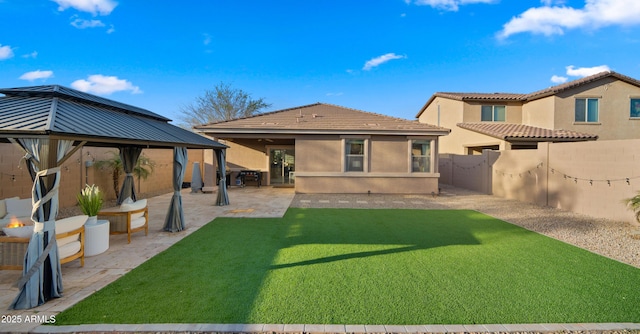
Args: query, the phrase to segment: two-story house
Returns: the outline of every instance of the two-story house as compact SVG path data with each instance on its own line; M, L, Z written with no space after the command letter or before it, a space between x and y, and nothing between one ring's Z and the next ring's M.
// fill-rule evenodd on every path
M451 134L440 139L439 153L470 154L478 154L484 149L498 149L502 150L536 148L538 142L553 142L574 141L628 139L640 138L640 81L612 71L607 71L528 94L496 93L451 93L439 92L434 94L421 109L417 115L418 121L452 129Z

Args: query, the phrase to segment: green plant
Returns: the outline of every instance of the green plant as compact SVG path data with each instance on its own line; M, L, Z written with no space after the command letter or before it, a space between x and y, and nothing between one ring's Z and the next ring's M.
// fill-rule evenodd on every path
M119 181L122 174L124 174L123 164L118 153L110 150L111 157L109 159L97 161L94 165L98 168L110 169L112 173L112 181L114 192L117 196L119 193ZM146 180L153 173L155 166L155 162L142 154L138 159L138 160L133 170L133 174L137 177L139 182L142 179ZM138 188L140 188L140 184L138 181Z
M103 203L103 196L98 186L94 185L88 185L88 183L78 196L77 194L77 200L80 207L82 211L85 215L92 216L96 216L102 207Z
M629 209L634 211L635 213L636 220L639 224L640 222L640 191L636 196L629 198L625 199L624 201Z

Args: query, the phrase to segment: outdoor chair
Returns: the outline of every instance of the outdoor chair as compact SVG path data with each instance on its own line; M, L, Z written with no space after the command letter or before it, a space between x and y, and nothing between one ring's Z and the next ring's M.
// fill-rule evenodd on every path
M147 200L143 199L130 204L124 203L117 207L103 210L98 213L98 219L110 220L110 234L127 234L128 243L131 243L131 234L141 231L145 231L145 235L148 235L148 215Z
M80 259L81 267L85 266L84 265L85 230L84 225L88 218L88 215L80 215L58 220L55 221L56 229L56 239L58 247L58 252L61 264L70 262L76 259Z

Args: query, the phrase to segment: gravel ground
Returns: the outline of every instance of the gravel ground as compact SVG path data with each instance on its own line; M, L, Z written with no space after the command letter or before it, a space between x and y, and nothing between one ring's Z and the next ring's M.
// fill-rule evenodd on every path
M591 217L547 207L542 207L474 192L467 190L442 185L441 194L435 197L430 195L334 194L296 194L290 207L311 208L400 208L423 209L468 209L475 210L522 227L631 265L640 268L640 239L638 239L638 227L627 223Z

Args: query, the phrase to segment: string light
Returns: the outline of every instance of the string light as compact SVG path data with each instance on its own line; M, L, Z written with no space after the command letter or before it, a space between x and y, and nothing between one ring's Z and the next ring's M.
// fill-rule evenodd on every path
M494 170L495 173L503 176L508 175L512 178L516 174L521 178L522 178L524 173L525 177L527 175L533 175L533 171L540 168L544 164L542 163L538 163L534 168L516 173L512 173L512 172L495 169Z
M474 165L468 166L464 166L457 164L454 162L452 162L452 165L457 168L465 170L471 170L481 166L485 164L486 161L483 160L483 161ZM449 163L447 162L446 162L447 164Z
M549 168L551 174L556 174L562 175L562 178L569 181L573 180L575 184L578 184L578 181L583 181L588 182L592 187L595 182L605 183L611 187L613 183L619 182L623 182L627 185L631 185L631 179L640 179L640 176L629 177L625 177L617 179L603 179L583 178L577 177L567 174L563 173L559 171L554 168ZM514 174L510 172L494 169L494 172L499 175L505 176L507 175L512 178ZM532 171L536 169L531 169L525 172L532 176L531 170ZM524 172L520 173L516 173L521 179ZM538 168L544 164L540 163L535 167Z

